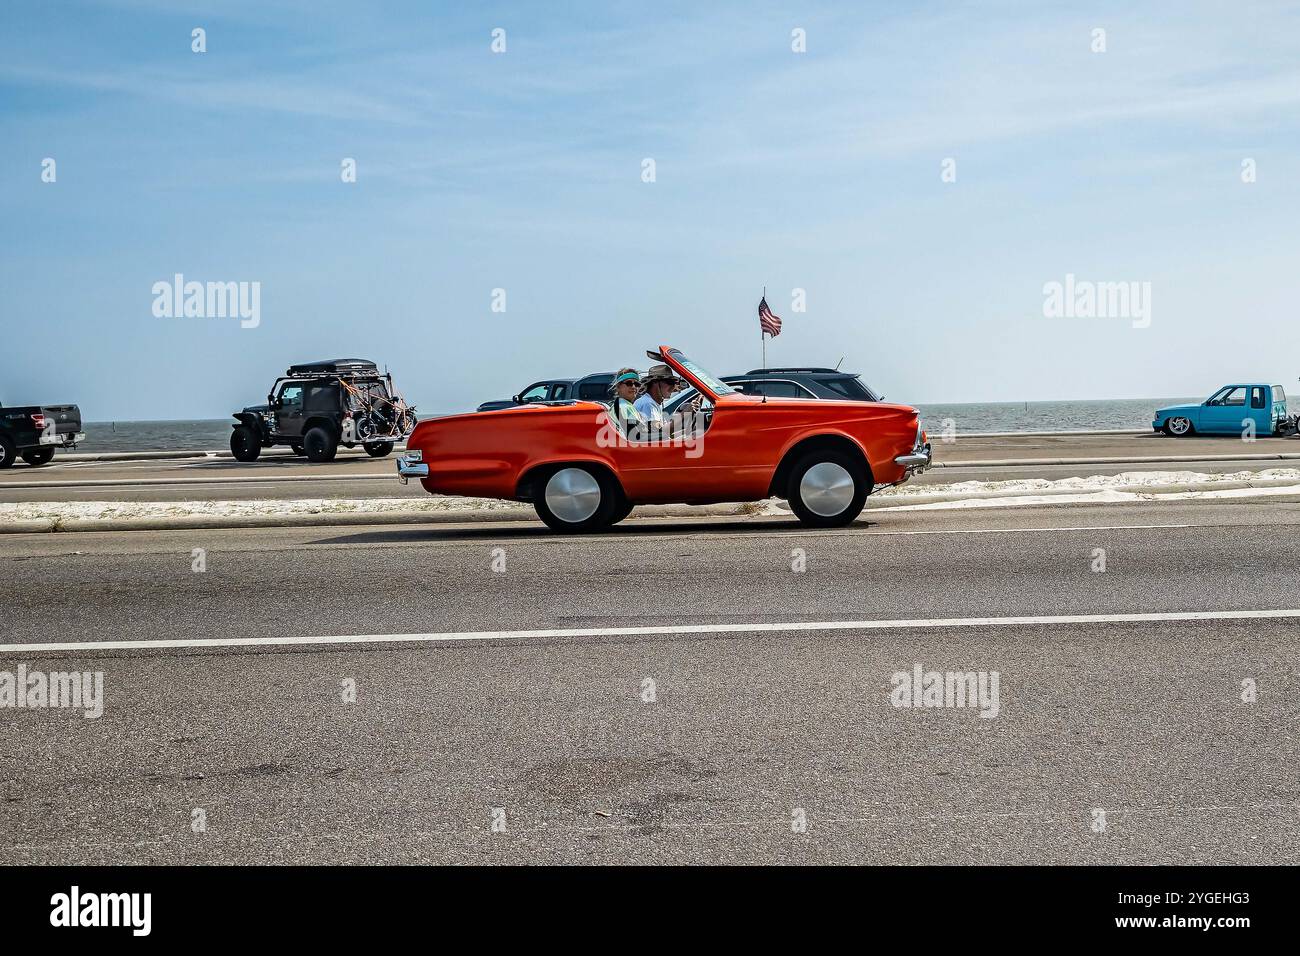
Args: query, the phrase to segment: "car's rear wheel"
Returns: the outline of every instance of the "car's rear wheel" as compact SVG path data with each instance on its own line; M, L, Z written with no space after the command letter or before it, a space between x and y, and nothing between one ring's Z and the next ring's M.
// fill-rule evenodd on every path
M539 517L552 529L563 532L583 532L601 529L611 524L622 499L621 492L613 478L601 469L575 465L556 468L540 479L534 503Z
M30 466L37 467L48 463L54 457L55 449L50 447L43 447L24 450L21 454L22 459Z
M4 435L0 435L0 469L11 467L14 463L16 455L16 447L12 440Z
M367 442L363 446L366 452L372 457L379 458L387 456L393 450L394 444L390 442L379 441L381 442Z
M260 438L253 429L244 424L233 429L230 441L231 452L235 459L242 462L251 462L257 460L260 454L261 446Z
M1192 434L1194 430L1191 420L1185 417L1177 416L1168 419L1163 427L1164 434L1176 437L1184 437Z
M333 460L337 453L337 442L333 434L325 427L317 426L309 430L304 437L304 447L307 458L313 462L327 462Z
M872 485L868 471L859 460L848 454L830 449L809 452L791 470L787 496L793 510L803 524L818 527L838 527L852 522L861 511Z
M627 500L626 497L622 497L617 508L615 510L611 519L611 524L616 524L622 521L628 517L632 511L634 507L633 503Z

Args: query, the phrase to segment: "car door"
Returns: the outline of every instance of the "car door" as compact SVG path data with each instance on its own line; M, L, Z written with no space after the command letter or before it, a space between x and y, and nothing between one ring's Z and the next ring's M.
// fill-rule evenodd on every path
M1198 430L1205 433L1222 434L1240 434L1243 429L1243 419L1247 418L1247 386L1226 386L1209 399L1201 409L1200 420L1197 424Z
M1249 408L1244 418L1249 418L1254 424L1256 436L1266 437L1273 433L1273 411L1268 386L1256 385L1249 388Z
M276 417L276 435L291 438L301 437L304 420L304 385L300 382L289 382L282 385L276 399L275 413Z
M724 489L734 488L750 479L754 485L754 498L762 497L762 479L766 473L755 465L754 456L748 451L753 439L742 422L748 412L725 402L716 407L707 396L703 400L703 413L686 417L687 431L674 430L666 437L652 430L645 432L647 439L628 438L610 449L619 477L630 497L642 502L666 501L670 502L731 500ZM675 429L682 419L679 415L674 424Z
M516 401L521 404L546 401L548 395L550 383L546 382L539 382L531 385L516 397Z
M756 500L764 496L774 463L754 446L763 442L759 403L732 394L735 384L718 381L673 349L650 357L657 361L667 361L677 374L701 395L709 411L691 421L690 431L661 442L620 442L612 451L620 478L631 497L638 501L685 501Z

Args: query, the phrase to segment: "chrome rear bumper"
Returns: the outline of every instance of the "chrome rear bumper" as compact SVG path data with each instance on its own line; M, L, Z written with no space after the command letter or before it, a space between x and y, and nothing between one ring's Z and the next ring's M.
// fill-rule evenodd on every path
M422 462L422 451L414 450L398 456L395 460L399 479L405 484L411 478L422 479L428 477L429 473L428 465Z
M911 453L899 456L894 459L895 463L905 468L904 480L929 469L932 462L932 451L929 441L917 445Z

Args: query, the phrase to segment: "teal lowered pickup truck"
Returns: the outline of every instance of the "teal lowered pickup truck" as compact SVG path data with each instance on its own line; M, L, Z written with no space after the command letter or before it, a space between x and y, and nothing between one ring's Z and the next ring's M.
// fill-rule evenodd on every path
M1270 435L1283 434L1295 425L1294 419L1288 415L1285 392L1280 385L1250 383L1223 386L1202 403L1171 406L1157 410L1152 423L1153 429L1175 437L1183 437L1194 434Z

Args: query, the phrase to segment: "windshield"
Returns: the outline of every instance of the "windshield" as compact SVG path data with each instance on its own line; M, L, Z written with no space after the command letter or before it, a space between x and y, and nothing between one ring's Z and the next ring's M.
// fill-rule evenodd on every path
M694 363L677 350L673 349L669 353L674 361L678 363L699 380L711 391L717 396L734 393L734 389Z

